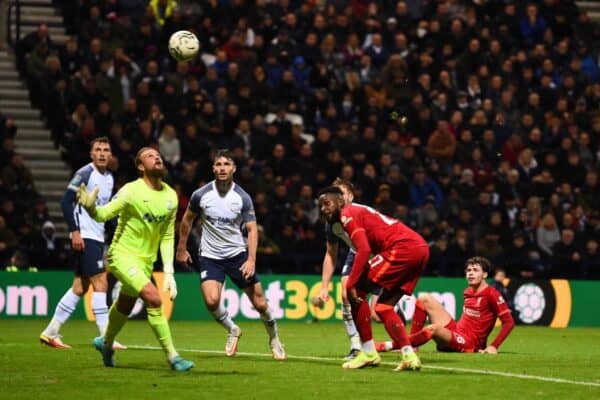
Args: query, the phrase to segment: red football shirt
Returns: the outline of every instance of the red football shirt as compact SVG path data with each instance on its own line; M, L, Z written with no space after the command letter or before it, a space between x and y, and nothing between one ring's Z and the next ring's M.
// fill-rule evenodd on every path
M478 293L474 292L472 288L468 287L464 292L464 300L463 313L460 319L457 323L457 328L460 332L476 341L481 349L486 348L487 339L495 324L496 319L506 313L511 312L502 296L496 289L489 285Z
M400 246L407 248L427 245L422 237L411 229L397 220L382 214L370 207L359 204L353 203L344 207L341 212L341 222L355 247L356 253L351 273L346 284L347 288L351 288L355 286L365 270L370 255L379 254Z
M364 230L367 237L372 254L377 254L390 249L397 245L418 246L426 244L420 235L399 221L395 219L382 214L370 207L355 203L344 206L341 212L341 221L351 240L358 230Z

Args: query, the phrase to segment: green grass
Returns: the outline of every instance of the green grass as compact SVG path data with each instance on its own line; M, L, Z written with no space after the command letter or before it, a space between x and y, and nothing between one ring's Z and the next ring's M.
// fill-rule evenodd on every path
M244 332L236 358L226 358L223 353L225 331L214 322L172 322L175 343L182 355L193 360L197 365L190 373L172 373L159 350L130 349L116 354L117 369L103 368L100 356L91 346L91 340L97 331L94 324L82 321L70 321L63 329L64 340L75 347L69 350L57 350L41 346L36 339L47 322L36 320L0 320L0 389L2 399L191 399L202 398L225 399L379 399L395 398L416 399L512 399L518 397L522 399L600 399L600 329L571 328L562 330L533 327L517 327L502 347L499 355L436 353L431 343L423 347L419 354L425 367L418 373L392 371L399 358L396 353L383 354L383 364L377 368L348 371L341 368L341 358L348 350L342 323L280 323L281 337L291 358L284 362L275 362L270 357L265 331L261 323L249 322L240 324ZM149 328L144 321L129 321L118 340L129 345L158 346ZM379 324L375 329L378 339L386 336ZM497 373L515 374L505 377Z

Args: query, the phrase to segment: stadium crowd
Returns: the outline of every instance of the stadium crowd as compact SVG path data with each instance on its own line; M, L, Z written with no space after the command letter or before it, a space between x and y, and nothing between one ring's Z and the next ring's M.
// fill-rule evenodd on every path
M45 25L22 39L15 48L20 73L27 81L33 105L40 109L57 147L74 170L89 162L89 142L97 136L110 136L117 187L136 177L133 159L140 146L156 146L170 167L168 180L179 194L181 216L194 189L212 179L211 156L217 148L230 148L237 158L236 180L252 195L260 228L258 270L267 273L318 273L324 252L324 229L314 195L339 176L355 183L355 199L403 221L416 230L432 245L428 275L462 276L465 259L480 254L505 269L509 277L600 279L600 185L598 181L600 148L600 27L571 1L414 1L214 0L189 2L169 0L80 0L77 8L60 1L68 32L74 36L63 47L54 44ZM2 262L8 262L19 242L26 252L45 254L39 260L47 268L48 248L65 249L63 244L53 242L44 201L35 195L31 173L24 172L22 158L12 150L15 127L3 118L0 247ZM177 64L167 53L167 40L172 33L183 28L195 32L201 43L201 53L193 62ZM22 191L34 206L25 208Z

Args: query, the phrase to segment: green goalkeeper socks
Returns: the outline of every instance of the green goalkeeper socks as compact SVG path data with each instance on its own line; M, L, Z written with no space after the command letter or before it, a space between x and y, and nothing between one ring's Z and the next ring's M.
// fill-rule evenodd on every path
M116 306L117 302L114 302L111 307L109 311L109 320L104 337L104 342L108 348L112 348L112 346L116 336L120 331L128 319L128 315L123 314L119 311Z
M153 308L147 307L147 319L154 333L161 345L165 353L170 360L174 359L178 354L174 347L170 330L168 323L162 312L162 308Z

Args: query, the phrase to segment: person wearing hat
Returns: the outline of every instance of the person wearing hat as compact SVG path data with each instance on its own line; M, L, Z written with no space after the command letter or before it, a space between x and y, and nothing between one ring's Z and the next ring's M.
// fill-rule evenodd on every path
M29 264L38 268L51 270L64 268L67 263L66 243L61 239L56 236L56 228L54 223L47 219L42 225L39 233L32 242L29 251L30 257Z

